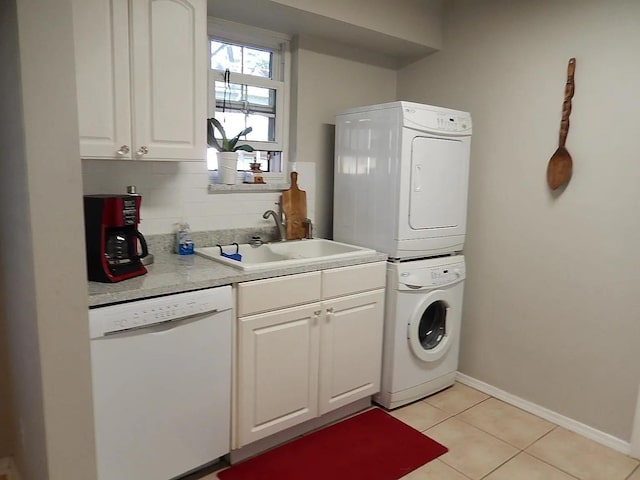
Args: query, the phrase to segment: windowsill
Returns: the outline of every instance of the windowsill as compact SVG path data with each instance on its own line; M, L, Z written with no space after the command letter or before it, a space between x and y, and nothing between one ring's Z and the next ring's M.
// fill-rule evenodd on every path
M264 181L267 183L261 184L243 183L245 172L238 172L235 184L225 184L219 183L218 171L209 171L209 179L208 194L232 193L236 192L247 193L279 192L290 188L290 183L284 180L284 175L268 173L264 174Z
M218 184L208 184L208 193L213 194L219 194L239 192L248 193L254 193L273 192L286 190L291 186L287 183L281 183L249 184L239 183L234 185Z

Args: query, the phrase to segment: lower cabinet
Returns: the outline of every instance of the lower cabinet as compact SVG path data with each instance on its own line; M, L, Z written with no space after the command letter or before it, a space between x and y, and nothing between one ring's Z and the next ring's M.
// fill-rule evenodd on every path
M238 284L238 337L236 381L236 449L243 446L378 392L380 385L384 304L385 262L367 264ZM304 301L303 305L289 306Z

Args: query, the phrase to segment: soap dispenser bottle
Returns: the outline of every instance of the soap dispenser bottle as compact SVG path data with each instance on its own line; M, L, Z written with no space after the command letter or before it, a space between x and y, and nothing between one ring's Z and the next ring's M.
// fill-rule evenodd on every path
M185 222L176 224L177 231L176 232L176 252L180 255L189 255L194 253L194 245L193 241L191 237L190 228L188 223Z

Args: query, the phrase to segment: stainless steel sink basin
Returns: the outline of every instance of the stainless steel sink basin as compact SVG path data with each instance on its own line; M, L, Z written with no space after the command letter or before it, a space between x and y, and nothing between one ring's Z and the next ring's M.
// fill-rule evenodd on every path
M220 247L203 247L195 249L195 253L202 256L244 271L249 271L270 268L277 268L341 259L345 259L374 253L374 250L324 239L308 239L264 244L257 247L247 244L240 244L238 251L242 259L240 261L220 255ZM222 251L226 254L232 254L236 251L235 246L225 246Z

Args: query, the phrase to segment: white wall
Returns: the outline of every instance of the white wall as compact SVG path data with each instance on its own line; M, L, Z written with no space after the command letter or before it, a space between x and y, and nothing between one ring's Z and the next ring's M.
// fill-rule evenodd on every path
M446 3L444 50L400 71L397 95L403 99L448 106L472 112L474 124L471 165L468 231L465 253L468 263L460 367L464 373L627 441L630 437L640 373L640 323L637 301L640 278L640 257L635 253L640 242L640 159L638 141L640 110L640 65L637 61L640 42L640 3L636 1L555 0L489 1L455 0ZM567 147L574 160L574 176L565 191L553 196L546 187L545 174L548 160L556 148L568 58L577 57L576 88Z

